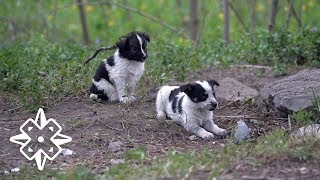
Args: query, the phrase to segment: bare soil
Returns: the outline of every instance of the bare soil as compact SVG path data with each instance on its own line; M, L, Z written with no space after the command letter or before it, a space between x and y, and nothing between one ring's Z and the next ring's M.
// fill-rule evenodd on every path
M110 159L121 159L125 157L125 151L142 146L147 150L147 161L152 159L156 156L164 156L169 149L173 149L179 152L199 151L204 148L221 148L228 140L218 137L212 140L203 140L198 138L195 140L189 140L191 134L179 126L169 121L157 121L155 114L155 105L154 101L147 101L145 94L134 103L127 105L115 103L97 103L84 98L66 97L62 101L47 109L46 117L56 119L63 129L61 133L72 137L72 142L64 145L62 147L74 150L74 154L70 156L59 156L52 162L48 161L46 167L66 167L71 164L74 166L80 164L93 168L96 173L102 173L110 164ZM22 123L29 118L35 118L36 113L32 112L16 112L13 114L10 112L11 106L0 98L0 172L27 164L35 166L35 162L26 160L19 151L19 145L10 142L9 138L14 135L20 134L19 128ZM280 120L273 116L268 114L263 114L256 108L251 106L250 103L240 102L230 104L229 102L220 102L220 107L213 113L220 118L215 118L216 124L231 131L240 118L230 117L243 115L251 117L258 117L254 121L251 119L244 119L253 130L251 135L253 139L264 134L270 130L279 127L287 128L287 122ZM320 166L318 164L294 162L274 161L273 163L255 167L244 164L240 164L234 171L223 172L222 177L227 178L253 178L251 176L259 177L290 177L301 178L309 176L312 180L312 175L319 173ZM213 78L218 81L226 77L231 77L255 89L259 90L265 84L273 81L280 77L274 77L270 69L233 67L228 69L216 69L212 68L190 74L186 81L192 81L198 79L209 79ZM124 143L121 150L117 152L112 152L108 148L108 144L115 141L120 141ZM204 178L207 172L198 172L193 176Z

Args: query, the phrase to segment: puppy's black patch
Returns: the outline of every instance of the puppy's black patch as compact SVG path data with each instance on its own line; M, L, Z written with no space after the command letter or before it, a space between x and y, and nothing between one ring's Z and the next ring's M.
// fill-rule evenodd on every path
M150 40L149 36L145 33L136 32L132 32L128 34L120 39L116 44L116 45L119 49L119 53L121 57L126 58L126 59L140 62L144 62L147 58L147 50L146 45L147 47L147 42L150 42ZM142 42L142 44L140 45L139 39L138 39L137 35L141 38ZM143 50L146 55L145 56L141 50L141 46Z
M107 64L110 66L114 66L115 64L114 60L114 56L112 56L107 59Z
M90 93L96 94L98 97L99 98L104 101L108 101L109 99L106 94L105 95L103 91L97 89L96 85L92 84L90 88Z
M169 96L169 101L171 101L181 92L180 89L181 88L177 88L173 90L172 90Z
M114 84L110 81L109 76L109 72L106 70L105 63L101 63L97 69L95 74L93 78L96 82L100 81L102 78L105 79L112 84Z
M172 102L172 110L175 114L177 110L177 108L178 96L175 96Z
M193 102L197 103L200 102L205 102L208 97L208 95L204 88L199 84L195 83L196 84L190 84L184 85L180 87L181 91L185 92Z
M184 96L183 96L179 99L178 104L178 110L181 115L183 111L182 108L182 103Z

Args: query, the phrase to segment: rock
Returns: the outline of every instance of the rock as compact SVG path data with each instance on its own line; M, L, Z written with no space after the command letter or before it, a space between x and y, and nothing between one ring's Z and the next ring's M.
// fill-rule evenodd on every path
M108 150L109 149L113 152L117 152L121 150L121 145L122 147L123 143L124 142L118 141L114 142L110 142L108 146Z
M237 127L234 134L235 142L235 143L239 143L244 140L247 139L251 131L251 130L246 124L243 120L239 120L237 123Z
M306 137L310 137L314 136L312 137L320 138L320 124L310 124L312 125L304 126L302 127L292 133L292 136L297 138Z
M61 152L62 155L65 156L72 155L73 153L73 151L68 149L64 149L64 147Z
M215 88L216 93L217 97L218 98L226 101L230 101L234 102L239 100L242 101L248 98L253 98L257 96L258 95L258 91L247 86L236 80L232 78L227 77L219 81L220 86Z
M124 159L112 159L109 161L111 165L116 165L120 163L124 163Z
M190 135L188 139L192 141L196 140L197 138L197 136L193 135L191 135L191 137Z
M259 101L266 105L269 108L279 113L279 115L283 117L287 117L287 115L300 110L305 109L311 110L312 106L311 100L313 96L313 90L316 96L320 97L320 69L315 69L313 70L304 70L300 71L294 75L286 77L282 79L269 84L265 85L260 92Z

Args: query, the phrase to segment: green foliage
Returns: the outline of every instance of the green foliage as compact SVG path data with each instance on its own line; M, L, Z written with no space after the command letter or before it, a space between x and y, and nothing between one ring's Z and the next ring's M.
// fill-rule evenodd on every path
M305 110L300 110L302 111L293 112L292 117L299 125L304 125L311 124L313 121L313 113L311 111Z
M313 96L311 100L313 105L312 109L310 110L305 109L295 112L293 112L292 117L299 125L306 125L319 122L320 118L320 100L315 94L315 92L313 92Z
M18 96L19 102L27 108L32 110L39 108L35 106L46 106L52 99L56 99L62 96L66 96L77 93L89 84L89 79L84 77L91 77L90 67L82 67L81 63L84 58L85 48L75 44L69 44L51 43L40 36L33 36L28 42L10 46L3 48L0 52L0 80L1 85L0 91L4 92L9 95L8 98L15 98L14 95ZM8 99L12 101L14 99Z

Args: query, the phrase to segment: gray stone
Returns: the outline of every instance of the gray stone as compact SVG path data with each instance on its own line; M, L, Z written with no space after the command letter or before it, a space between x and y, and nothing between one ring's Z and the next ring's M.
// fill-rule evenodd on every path
M122 147L123 143L124 142L118 141L114 142L110 142L108 146L108 149L112 151L113 152L117 152L121 150L121 145Z
M110 162L111 165L115 165L126 162L123 160L125 159L111 159Z
M280 116L285 117L293 112L296 112L303 109L312 109L312 104L311 100L313 96L313 90L316 96L320 98L320 70L316 69L313 70L304 70L300 71L294 75L286 77L269 84L265 85L260 92L259 101L263 103L273 110L279 113Z
M302 127L292 133L292 136L296 138L307 137L313 137L320 138L320 124L310 124L312 125L304 126Z
M242 141L247 139L248 138L251 131L251 130L246 124L243 120L239 120L237 123L237 127L234 134L235 142L236 143L240 143Z
M239 100L242 101L249 98L253 98L257 96L258 95L258 91L247 86L236 80L232 78L227 77L219 81L220 86L215 88L216 94L218 99L221 99L226 101L230 101L234 102Z

